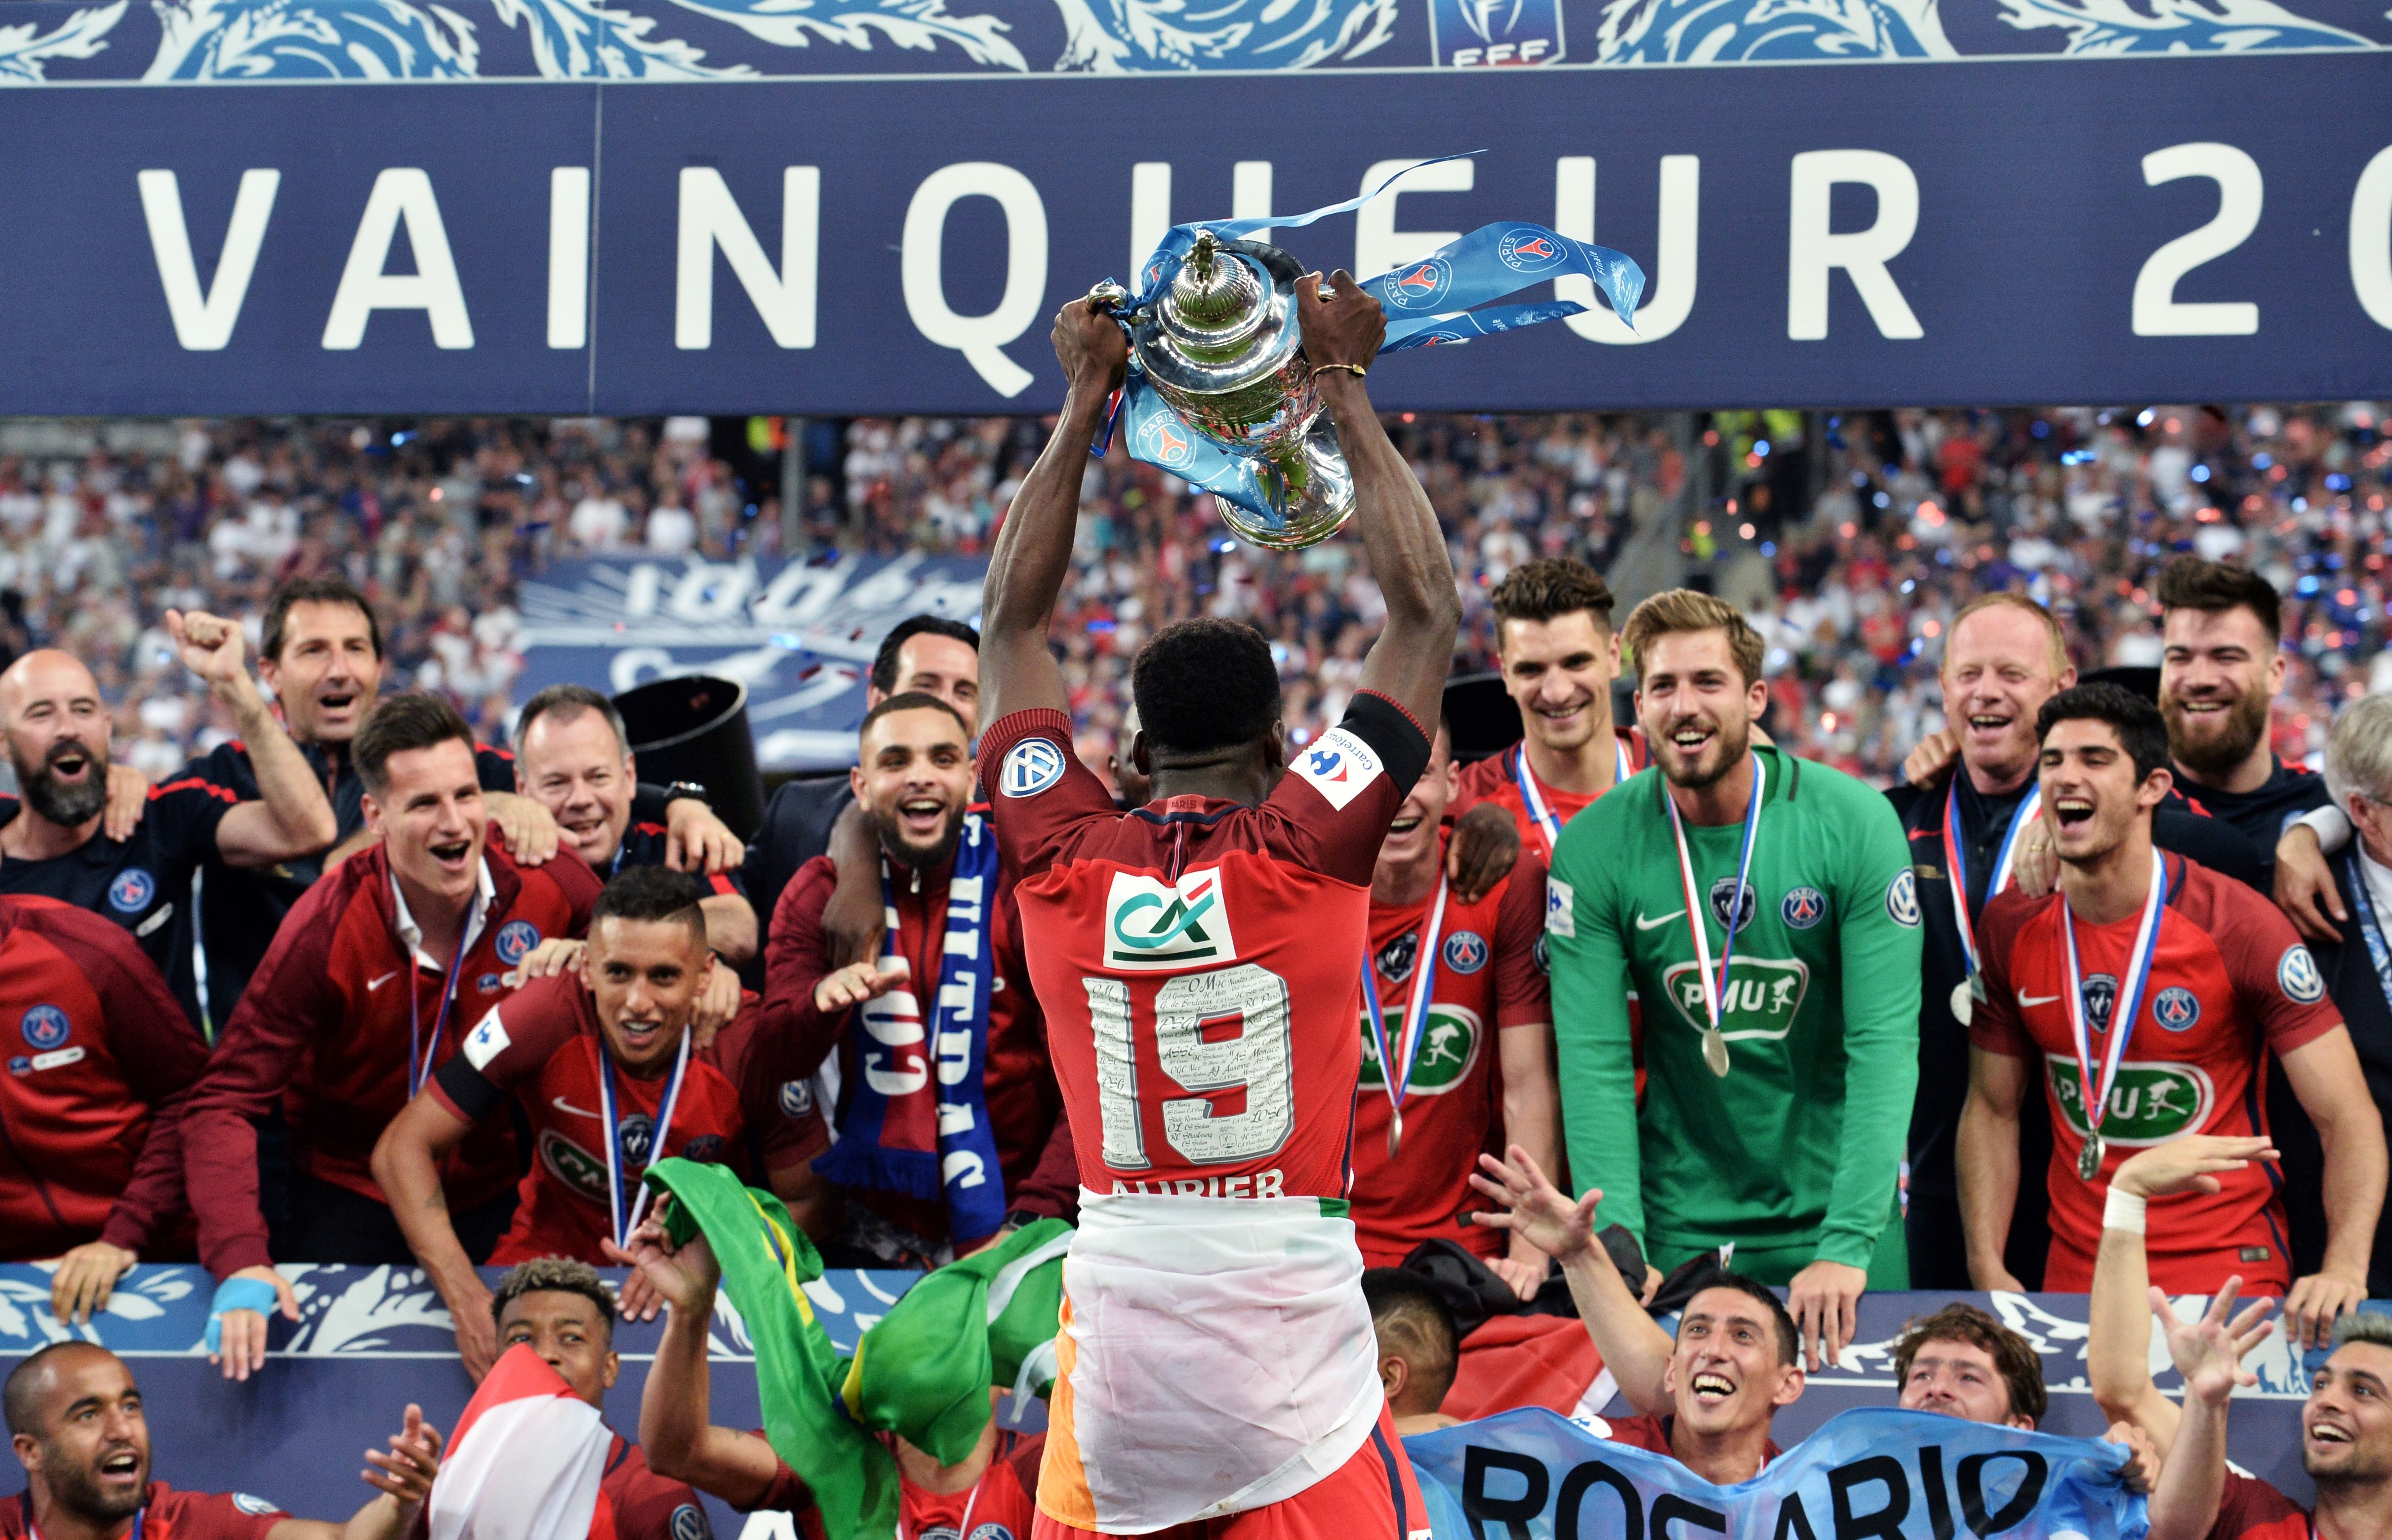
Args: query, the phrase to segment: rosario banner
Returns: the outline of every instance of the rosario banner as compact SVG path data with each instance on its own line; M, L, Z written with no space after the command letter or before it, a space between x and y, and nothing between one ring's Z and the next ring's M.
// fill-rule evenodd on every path
M1836 1416L1743 1484L1724 1488L1706 1481L1674 1459L1608 1441L1552 1412L1534 1407L1406 1440L1439 1540L1670 1540L1710 1532L1749 1540L1904 1540L1904 1536L1954 1540L1963 1530L1976 1540L2142 1540L2148 1529L2144 1499L2126 1491L2117 1475L2127 1455L2117 1446L1892 1409L1853 1410Z

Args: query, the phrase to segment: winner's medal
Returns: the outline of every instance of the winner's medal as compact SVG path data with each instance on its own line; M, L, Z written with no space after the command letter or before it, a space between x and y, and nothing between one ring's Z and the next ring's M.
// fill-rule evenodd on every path
M1390 1049L1375 981L1375 961L1367 952L1361 967L1361 978L1372 1038L1381 1065L1383 1085L1391 1107L1386 1146L1390 1162L1399 1155L1403 1129L1400 1103L1408 1090L1425 1033L1426 1019L1434 990L1435 974L1449 890L1446 879L1441 874L1399 1030L1402 1060L1399 1074ZM1441 843L1438 863L1443 866Z
M601 1116L604 1132L610 1219L618 1246L627 1246L630 1233L637 1228L651 1194L630 1173L628 1155L623 1149L623 1119L618 1116L614 1066L602 1037L595 1044L600 1072ZM649 1142L644 1167L651 1167L667 1155L667 1142L691 1054L693 1032L685 1026L670 1078L664 1090Z
M2100 1129L2153 963L2168 890L2164 858L2154 849L2149 892L2126 974L2113 1003L2109 1041L2100 1062L2098 1085L2089 1067L2092 1061L2074 918L2063 891L2061 894L2065 1001L2074 1041L2086 1131L2077 1162L2077 1174L2087 1183L2098 1179L2107 1150Z
M1950 998L1951 1014L1964 1028L1971 1023L1974 1005L1987 998L1982 981L1981 958L1969 908L1966 855L1959 834L1958 783L1965 767L1955 769L1947 794L1943 834L1948 884L1951 890L1956 924L1964 953L1967 978L1953 989ZM2040 786L2030 790L2014 810L1996 854L1995 868L1987 891L1988 903L2011 881L2018 842L2026 826L2040 816Z
M1754 777L1742 837L1736 881L1724 926L1725 936L1716 973L1712 966L1704 917L1681 816L1665 783L1660 791L1671 825L1691 934L1702 985L1707 1025L1702 1034L1702 1055L1713 1076L1723 1078L1730 1073L1731 1062L1723 1027L1724 1002L1736 938L1743 917L1743 904L1765 788L1765 762L1752 755Z
M1547 865L1551 866L1557 851L1562 824L1548 803L1536 781L1528 759L1524 739L1514 751L1514 764L1525 809L1543 837L1547 847ZM1615 735L1615 790L1635 773L1627 748Z

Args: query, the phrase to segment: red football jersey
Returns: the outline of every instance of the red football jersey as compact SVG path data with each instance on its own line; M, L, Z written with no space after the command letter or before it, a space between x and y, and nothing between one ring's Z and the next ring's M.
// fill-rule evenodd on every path
M542 867L518 868L493 835L483 851L491 891L478 935L453 966L455 1000L441 1023L445 974L419 953L411 956L397 933L396 892L385 849L377 842L309 887L293 907L228 1024L181 1116L187 1186L199 1219L201 1258L217 1276L270 1261L258 1202L254 1122L280 1105L290 1125L292 1165L305 1173L384 1202L371 1175L370 1154L383 1130L409 1099L411 1026L419 1030L436 1071L505 989L501 977L544 939L583 934L601 884L578 857L561 851ZM504 1194L518 1172L512 1129L502 1120L476 1130L442 1166L443 1187L452 1209L471 1208Z
M1480 1153L1499 1148L1502 1135L1502 1087L1495 1038L1502 1030L1551 1023L1550 990L1537 950L1543 928L1545 868L1531 848L1497 887L1473 905L1448 902L1436 948L1433 996L1404 1105L1404 1130L1399 1157L1390 1162L1384 1144L1390 1118L1385 1083L1363 1008L1362 1061L1357 1093L1351 1214L1366 1266L1395 1266L1427 1239L1455 1240L1484 1258L1503 1254L1505 1233L1467 1221L1467 1211L1484 1207L1466 1181ZM1390 1051L1402 1059L1401 1027L1429 960L1423 952L1435 891L1415 906L1370 906L1370 953Z
M490 1009L432 1082L433 1093L460 1119L479 1124L514 1093L532 1133L533 1154L511 1227L491 1256L491 1265L505 1266L544 1256L566 1256L604 1266L600 1242L611 1236L600 1059L604 1051L592 995L574 973L531 982ZM655 1150L655 1127L669 1077L614 1077L626 1184L635 1182L651 1161L669 1155L731 1165L747 1180L805 1163L827 1143L823 1124L811 1107L793 1119L780 1109L780 1087L797 1075L790 1038L762 1031L756 996L744 995L741 1013L706 1048L692 1053L661 1153Z
M165 1481L152 1481L147 1488L140 1530L143 1540L264 1540L275 1526L292 1516L270 1502L246 1494L212 1494L174 1491ZM31 1494L28 1491L0 1504L0 1540L34 1540L35 1532Z
M1517 744L1462 767L1449 814L1456 817L1482 801L1492 801L1508 809L1515 821L1524 852L1533 853L1549 867L1553 857L1552 843L1529 812L1519 777L1525 744ZM1563 828L1601 795L1566 791L1540 781L1537 788L1549 811ZM1650 761L1641 734L1627 728L1615 728L1615 739L1626 755L1631 773L1644 769Z
M999 1429L996 1450L978 1483L963 1492L941 1495L922 1488L900 1472L901 1510L898 1535L923 1540L1031 1540L1036 1517L1034 1496L1046 1440L1044 1433L1026 1436ZM798 1534L812 1540L822 1533L819 1509L803 1480L776 1456L776 1470L768 1490L748 1511L784 1511L792 1514ZM751 1436L763 1440L760 1429Z
M648 1468L642 1447L616 1434L610 1446L589 1535L590 1540L709 1540L710 1525L696 1491L685 1483L662 1477Z
M1410 716L1385 696L1358 693L1344 723L1295 754L1286 776L1258 808L1203 798L1175 798L1124 814L1073 751L1070 719L1054 710L1013 713L982 737L982 763L997 766L992 813L1016 891L1034 992L1044 1006L1085 1186L1092 1191L1240 1197L1343 1196L1359 1053L1357 1022L1372 871L1386 828L1427 759L1427 738Z
M2311 1514L2266 1481L2228 1469L2216 1520L2205 1540L2315 1540L2316 1531Z
M176 1239L163 1233L183 1208L180 1160L173 1113L206 1063L207 1048L189 1028L155 967L130 933L98 915L45 898L0 895L0 1033L11 1033L0 1094L0 1259L48 1259L98 1237L138 1252Z
M1980 928L1987 998L1975 1011L1970 1038L1981 1051L2039 1061L2053 1125L2051 1239L2046 1287L2080 1293L2090 1285L2109 1173L2138 1150L2184 1134L2265 1135L2265 1049L2286 1054L2341 1025L2313 959L2280 911L2256 892L2172 855L2164 857L2169 887L2153 963L2100 1130L2107 1152L2101 1182L2086 1182L2075 1172L2086 1129L2080 1074L2065 1004L2064 907L2057 894L2035 900L2012 888L1987 905ZM2255 1167L2223 1176L2217 1195L2188 1194L2152 1203L2147 1244L2152 1281L2174 1294L2214 1292L2229 1274L2241 1273L2248 1292L2282 1294L2292 1282L2277 1171ZM2076 936L2095 1077L2141 917L2136 913L2106 925L2077 924Z

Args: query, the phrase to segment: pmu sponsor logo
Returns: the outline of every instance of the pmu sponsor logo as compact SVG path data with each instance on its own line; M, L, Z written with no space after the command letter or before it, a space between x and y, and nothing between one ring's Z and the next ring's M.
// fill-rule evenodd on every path
M1207 867L1188 871L1173 885L1145 875L1115 872L1107 901L1105 920L1105 965L1110 968L1136 971L1175 970L1233 961L1237 954L1219 867Z
M1561 59L1566 54L1560 0L1431 0L1430 14L1433 55L1438 64L1455 68L1478 68L1547 64Z
M2129 1062L2122 1064L2112 1086L2100 1131L2105 1142L2128 1146L2155 1144L2206 1127L2215 1103L2214 1082L2199 1065L2174 1062ZM2047 1067L2054 1101L2067 1125L2081 1136L2089 1133L2079 1066L2073 1056L2047 1055Z
M1421 1048L1413 1060L1409 1091L1431 1095L1443 1094L1466 1081L1477 1060L1484 1037L1482 1018L1465 1007L1432 1003L1424 1030ZM1383 1089L1387 1081L1366 1020L1362 1023L1362 1059L1358 1085L1370 1090ZM1392 1051L1399 1056L1404 1011L1398 1008L1384 1011L1384 1031Z
M540 1133L538 1147L542 1163L550 1172L572 1191L603 1207L608 1200L608 1183L605 1162L552 1129Z
M1787 1036L1808 991L1808 966L1800 959L1777 959L1737 955L1730 963L1730 974L1722 998L1722 1030L1727 1039L1782 1039ZM1665 971L1664 989L1688 1026L1700 1030L1708 1025L1700 966L1689 959Z
M1399 268L1388 277L1385 283L1386 303L1399 309L1411 310L1427 308L1436 305L1450 292L1454 273L1450 264L1440 258L1431 257Z

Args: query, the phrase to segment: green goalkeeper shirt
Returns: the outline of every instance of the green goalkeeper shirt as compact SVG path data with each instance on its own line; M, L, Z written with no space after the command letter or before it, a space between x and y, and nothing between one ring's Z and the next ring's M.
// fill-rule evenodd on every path
M1715 1077L1701 1052L1707 1014L1660 771L1648 768L1595 803L1566 826L1551 871L1547 925L1565 1126L1575 1190L1602 1189L1599 1224L1623 1223L1648 1249L1737 1243L1753 1247L1814 1246L1816 1257L1866 1269L1889 1215L1914 1101L1922 970L1918 907L1904 833L1884 796L1852 777L1757 745L1766 780L1722 1012L1731 1071ZM1714 967L1722 952L1743 835L1743 823L1685 829L1688 849ZM1628 994L1640 997L1646 1092L1641 1116L1636 1105Z

